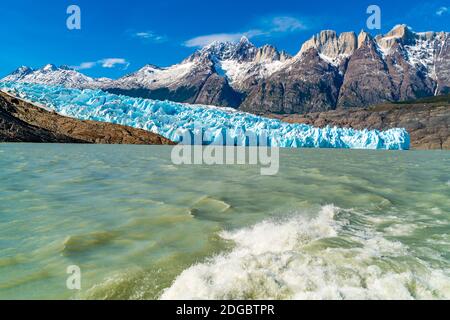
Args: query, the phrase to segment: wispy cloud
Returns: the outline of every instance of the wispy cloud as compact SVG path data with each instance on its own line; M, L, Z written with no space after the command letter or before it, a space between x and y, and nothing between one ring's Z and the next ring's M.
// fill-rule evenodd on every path
M281 16L273 18L267 22L268 26L271 27L270 32L271 33L275 33L279 32L283 33L288 32L293 32L301 30L305 30L308 29L308 28L305 23L296 18L288 16Z
M277 16L271 18L261 19L256 28L251 29L243 32L221 33L212 34L195 37L184 42L184 45L188 47L203 47L217 41L222 42L226 41L233 42L240 41L238 40L244 36L250 39L263 36L268 37L289 33L297 32L299 31L308 29L307 25L298 18L290 16Z
M96 66L97 62L84 62L82 63L78 66L77 66L72 67L76 70L81 70L90 69Z
M184 45L187 47L203 47L217 41L220 42L236 42L240 40L244 35L248 38L252 38L262 34L262 31L258 30L250 30L250 31L239 33L222 33L206 35L193 38L185 42Z
M136 32L131 35L135 38L137 38L146 41L157 43L160 43L168 41L168 40L167 36L163 35L159 35L151 31L144 31L140 32Z
M114 68L118 66L122 66L125 71L129 66L130 64L126 59L120 58L105 58L107 59L103 59L93 62L82 62L80 65L76 66L72 66L73 69L78 70L82 70L91 69L99 65L104 68L108 68L109 69Z
M449 8L447 7L443 7L445 6L441 7L436 11L436 15L440 16L444 16L442 15L449 13Z
M108 58L98 61L101 63L103 68L113 68L117 66L117 65L124 66L124 69L126 69L129 67L130 63L124 59L122 58Z

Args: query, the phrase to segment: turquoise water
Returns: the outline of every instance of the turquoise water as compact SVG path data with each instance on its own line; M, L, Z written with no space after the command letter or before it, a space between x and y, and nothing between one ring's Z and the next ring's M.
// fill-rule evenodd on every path
M0 298L91 299L255 298L294 299L450 299L450 152L401 152L326 150L281 150L280 174L273 176L260 176L260 168L252 166L173 166L170 159L171 147L1 144L0 150ZM72 265L80 266L82 273L82 291L71 291L66 288L66 268Z

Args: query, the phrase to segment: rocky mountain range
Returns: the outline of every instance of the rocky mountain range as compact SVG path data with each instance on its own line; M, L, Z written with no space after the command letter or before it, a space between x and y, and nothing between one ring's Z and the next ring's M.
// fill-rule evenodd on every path
M365 107L386 102L395 102L450 93L450 32L433 32L415 33L405 25L398 25L387 34L374 37L363 31L358 35L353 32L345 32L339 35L334 31L322 31L303 44L299 53L293 56L268 45L258 48L244 37L238 43L216 42L198 51L180 63L166 68L148 65L134 73L116 80L103 78L95 79L86 76L70 68L48 65L38 71L23 66L2 80L59 85L77 88L94 88L125 95L163 100L238 108L244 111L260 114L290 114L316 112L346 108Z

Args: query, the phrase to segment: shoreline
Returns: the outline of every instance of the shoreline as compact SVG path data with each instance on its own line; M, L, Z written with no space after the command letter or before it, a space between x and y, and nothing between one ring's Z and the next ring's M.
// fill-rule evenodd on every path
M323 112L304 114L264 114L268 117L291 123L301 123L311 125L322 128L328 126L334 126L352 128L357 130L366 129L372 130L376 129L381 131L396 127L405 128L410 135L411 141L411 150L450 150L450 96L434 97L435 101L430 98L415 101L400 103L388 103L369 108L361 109L340 109Z

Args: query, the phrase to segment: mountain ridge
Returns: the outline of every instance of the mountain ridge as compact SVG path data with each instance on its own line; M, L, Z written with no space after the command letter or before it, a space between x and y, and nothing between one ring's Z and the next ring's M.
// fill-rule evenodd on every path
M270 45L257 47L244 37L238 42L215 42L197 51L179 63L165 68L147 65L133 73L116 80L101 78L96 80L65 66L57 68L52 64L36 70L23 66L2 80L67 86L82 89L100 89L114 93L146 98L238 108L255 113L304 113L365 106L386 102L396 102L450 93L450 32L415 32L405 25L397 25L388 34L372 36L363 30L358 35L353 32L338 33L332 30L321 31L303 44L299 52L292 56Z

